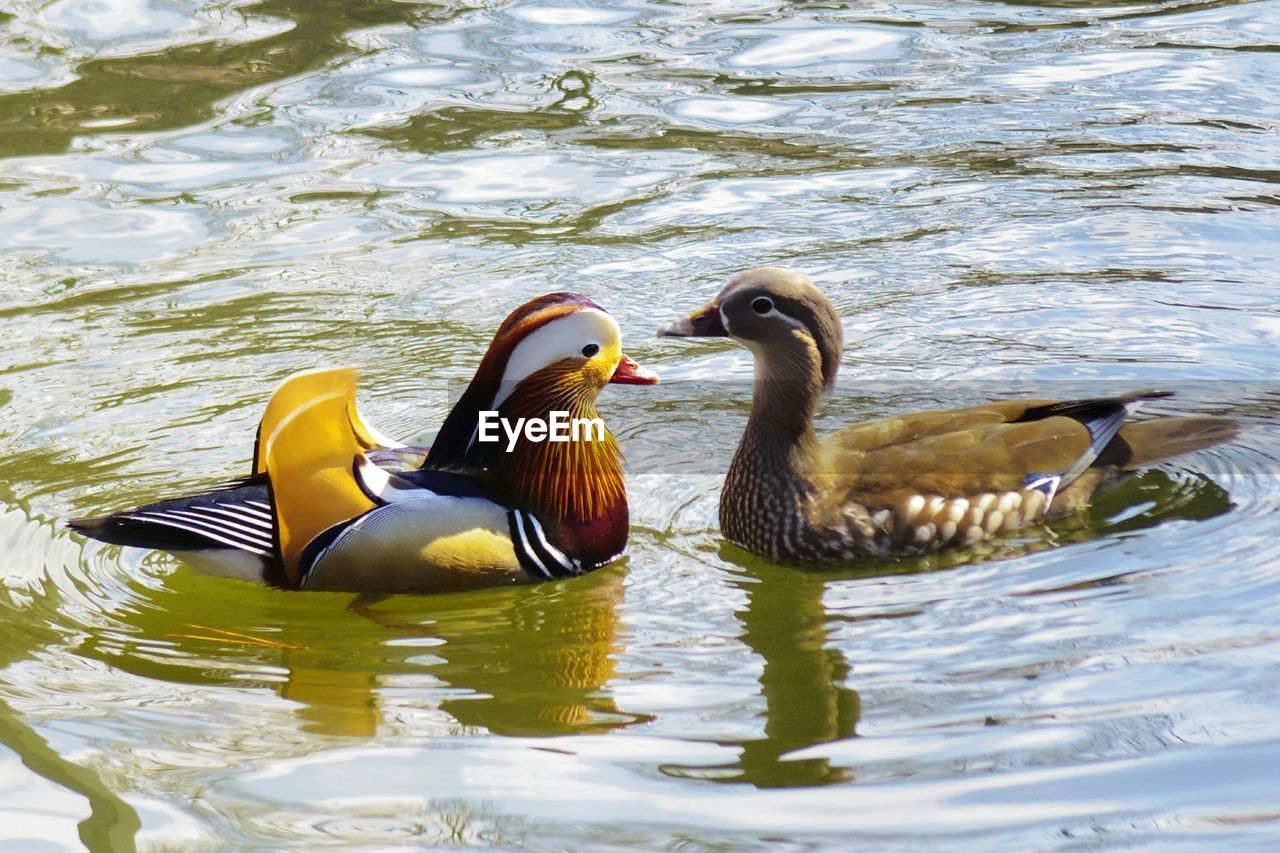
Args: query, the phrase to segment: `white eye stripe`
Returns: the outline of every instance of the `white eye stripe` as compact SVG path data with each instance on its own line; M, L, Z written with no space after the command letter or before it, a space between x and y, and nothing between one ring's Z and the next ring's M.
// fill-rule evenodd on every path
M794 318L775 308L768 316L775 316L780 318L787 322L787 323L813 337L811 329L803 322Z
M786 322L790 325L808 334L812 337L813 333L806 324L792 317L779 309L775 302L771 307L769 312L757 316L779 318ZM730 325L728 316L722 304L719 310L722 326L733 337L733 331Z
M552 320L528 335L514 348L508 360L499 390L490 408L498 409L520 382L537 371L567 358L581 358L583 346L594 343L602 349L620 344L620 331L615 320L601 309L584 308L563 317Z

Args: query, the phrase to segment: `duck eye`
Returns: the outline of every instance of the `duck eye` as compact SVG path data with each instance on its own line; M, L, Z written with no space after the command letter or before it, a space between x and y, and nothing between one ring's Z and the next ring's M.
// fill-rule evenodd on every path
M581 352L584 357L589 358L593 357L598 353L600 348L598 344L593 343L584 346Z
M773 301L766 297L758 297L752 301L751 306L756 313L762 315L768 314L774 307Z

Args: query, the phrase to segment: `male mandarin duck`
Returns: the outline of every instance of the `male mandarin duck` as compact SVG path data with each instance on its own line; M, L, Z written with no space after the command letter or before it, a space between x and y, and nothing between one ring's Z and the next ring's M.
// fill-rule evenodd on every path
M1123 472L1222 442L1237 435L1234 421L1215 417L1165 417L1139 422L1125 420L1144 400L1168 396L1164 391L1071 401L1035 400L994 402L963 409L919 412L853 425L819 441L812 422L820 396L833 388L842 353L842 324L830 300L807 277L785 269L759 268L735 276L706 307L659 330L659 337L731 337L754 353L755 378L751 415L725 480L719 513L722 532L733 543L774 560L817 561L925 552L975 543L1084 506L1103 483Z
M388 593L437 591L577 575L614 561L625 551L629 520L617 442L604 426L562 434L571 440L535 440L526 428L513 439L482 413L495 411L511 425L522 419L597 419L595 400L606 384L654 384L658 379L622 353L619 328L611 316L590 299L566 292L536 298L511 313L500 327L468 387L447 417L429 450L399 446L368 427L355 410L355 371L348 368L293 375L273 395L259 428L251 476L212 492L157 502L99 518L72 520L71 529L106 542L174 551L210 571L257 579L284 588Z

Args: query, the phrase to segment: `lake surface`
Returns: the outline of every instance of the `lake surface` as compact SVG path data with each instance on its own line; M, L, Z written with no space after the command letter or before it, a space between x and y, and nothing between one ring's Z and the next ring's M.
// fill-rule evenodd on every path
M0 535L0 847L188 848L442 845L704 849L953 843L983 848L1273 848L1280 836L1280 386L1280 2L784 2L777 0L526 2L16 0L0 10ZM363 368L362 408L386 433L425 440L509 309L556 288L587 292L618 316L631 355L664 374L662 387L610 389L600 406L628 451L634 526L629 560L579 580L465 595L359 601L348 595L287 593L199 575L167 556L86 543L64 532L61 521L215 483L247 468L255 425L274 386L292 371L348 362ZM1242 437L1125 482L1087 513L968 558L804 571L767 565L721 542L715 520L719 481L745 418L751 368L746 351L718 342L657 342L652 331L704 302L735 271L766 263L797 267L828 289L844 317L847 344L840 388L822 411L823 428L876 414L1018 394L1101 393L1156 386L1181 392L1153 411L1235 413Z

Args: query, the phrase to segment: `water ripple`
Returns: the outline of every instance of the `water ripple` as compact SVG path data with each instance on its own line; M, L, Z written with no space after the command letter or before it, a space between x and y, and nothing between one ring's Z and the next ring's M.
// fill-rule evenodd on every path
M0 840L98 847L428 843L491 846L847 847L851 841L992 847L1265 845L1273 839L1277 690L1277 396L1280 74L1280 5L1275 2L670 3L270 0L254 3L14 2L0 16L0 242L7 278L0 300L0 541L8 558L0 578L0 772L19 781L0 790ZM601 405L627 449L634 536L626 563L569 583L431 599L296 595L200 576L173 560L74 540L59 522L244 472L257 419L274 384L294 370L344 362L363 368L362 408L392 435L428 437L510 307L553 288L587 292L617 315L630 353L665 375L658 389L609 389ZM825 431L856 418L1024 392L1097 393L1159 384L1183 392L1158 413L1204 411L1240 418L1240 439L1125 481L1083 514L969 555L809 572L771 566L721 541L716 516L720 480L745 416L751 370L746 352L717 342L657 343L651 331L706 299L735 271L765 262L799 266L830 292L846 324L843 382L819 418Z

